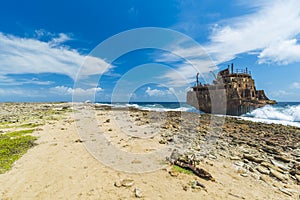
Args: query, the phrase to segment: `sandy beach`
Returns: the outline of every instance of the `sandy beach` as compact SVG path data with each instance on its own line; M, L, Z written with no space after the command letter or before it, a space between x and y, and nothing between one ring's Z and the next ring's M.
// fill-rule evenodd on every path
M37 145L30 149L18 160L14 164L10 170L0 175L0 199L4 200L11 199L137 199L238 199L300 199L300 128L279 125L258 123L239 120L235 118L219 118L212 121L210 115L201 115L194 113L166 112L165 113L142 111L134 109L114 109L104 106L89 104L79 104L74 107L75 112L50 113L49 110L62 110L66 108L71 109L73 104L61 104L1 104L7 111L11 110L20 118L17 123L23 123L27 120L42 124L36 128L32 135L38 136ZM173 159L185 162L194 162L195 166L210 173L214 180L205 180L192 173L182 173L169 161ZM105 145L103 138L107 139L109 146L124 153L124 157L115 157L114 152L103 152ZM144 165L148 158L143 160L149 154L157 152L162 149L168 150L158 155L148 166ZM31 119L21 119L27 112L35 113ZM3 134L16 128L10 126L1 128ZM2 109L1 118L10 117L9 113ZM211 128L218 126L218 133L214 134Z

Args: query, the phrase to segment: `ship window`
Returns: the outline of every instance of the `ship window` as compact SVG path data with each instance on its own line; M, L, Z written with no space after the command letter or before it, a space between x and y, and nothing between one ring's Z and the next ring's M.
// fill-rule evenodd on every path
M254 95L254 91L252 91L252 97L256 96Z
M238 87L241 87L241 84L238 84Z
M247 84L245 84L246 89L247 88Z

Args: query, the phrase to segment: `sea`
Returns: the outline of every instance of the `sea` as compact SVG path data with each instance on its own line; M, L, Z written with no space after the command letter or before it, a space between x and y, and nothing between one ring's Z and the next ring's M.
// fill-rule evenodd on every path
M279 102L274 105L267 105L263 107L254 110L241 116L236 117L238 118L246 120L271 124L271 123L287 125L295 126L300 127L300 102ZM183 102L140 102L120 103L100 102L97 104L108 105L115 107L133 107L141 110L156 111L164 112L171 111L191 112L200 113L204 113Z

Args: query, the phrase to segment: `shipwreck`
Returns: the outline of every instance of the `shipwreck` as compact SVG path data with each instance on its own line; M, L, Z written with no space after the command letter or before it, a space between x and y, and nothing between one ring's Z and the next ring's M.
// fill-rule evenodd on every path
M272 100L268 98L263 90L256 90L255 82L252 77L250 71L246 68L245 70L237 69L234 72L234 67L232 62L230 70L230 65L225 69L219 72L215 79L212 84L203 84L199 80L199 72L196 77L196 82L195 86L191 87L191 90L187 92L187 103L197 109L202 111L206 113L221 114L233 115L237 116L250 112L255 109L266 105L267 104L276 104L276 101Z

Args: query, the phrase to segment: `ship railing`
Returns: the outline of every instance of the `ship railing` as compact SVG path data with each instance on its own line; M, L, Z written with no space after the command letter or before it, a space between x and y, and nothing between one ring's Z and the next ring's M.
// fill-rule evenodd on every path
M240 74L247 74L251 75L251 71L249 71L246 69L235 69L235 73Z

